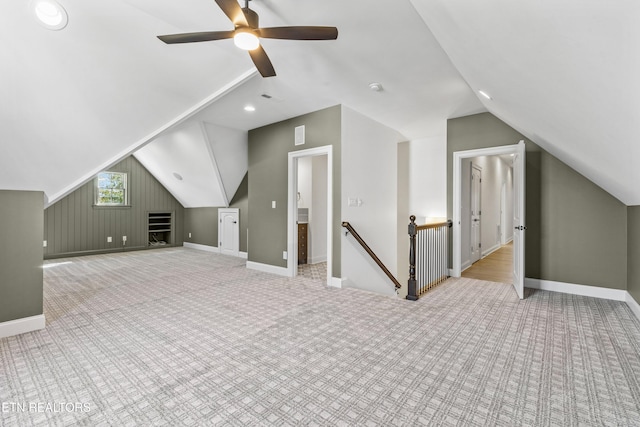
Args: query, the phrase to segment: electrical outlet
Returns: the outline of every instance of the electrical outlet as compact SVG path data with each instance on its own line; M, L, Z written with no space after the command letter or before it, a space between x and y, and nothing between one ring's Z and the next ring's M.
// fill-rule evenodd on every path
M283 259L286 260L288 259L288 255L287 251L283 251Z
M110 243L112 242L112 237L110 236L107 237L107 242Z
M47 246L47 240L44 240L43 243L43 247L46 248Z
M127 236L122 236L122 239L123 243L127 241Z
M192 233L190 231L188 234L189 239L190 238L192 237Z
M276 201L272 201L272 209L275 209L276 207Z

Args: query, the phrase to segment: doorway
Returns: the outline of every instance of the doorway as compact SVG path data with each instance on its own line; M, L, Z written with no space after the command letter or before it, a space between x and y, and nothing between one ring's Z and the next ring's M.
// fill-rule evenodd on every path
M219 239L218 246L221 254L239 257L239 208L218 208L218 233Z
M288 158L288 208L287 269L290 277L298 276L298 266L302 256L306 256L306 262L326 262L326 284L332 286L332 235L333 201L332 173L333 169L332 160L332 146L325 146L315 148L290 152ZM310 183L300 176L301 169L305 169L310 163L312 169L302 174L311 176ZM299 252L299 244L301 240L306 240L306 253ZM301 237L299 230L307 234ZM314 180L313 169L317 172ZM307 223L303 226L298 223ZM307 217L303 218L306 213Z
M463 234L462 230L464 226L462 207L463 203L462 194L462 180L463 160L482 156L513 155L513 252L512 271L514 289L521 300L524 295L524 208L525 193L524 188L525 147L523 140L519 144L507 146L457 152L453 152L453 217L452 240L452 276L460 278L462 267L462 249ZM503 223L499 219L493 228L496 234L502 234Z
M471 162L470 196L470 235L471 247L470 262L472 264L480 260L481 256L481 195L482 189L481 185L482 181L482 168L473 162Z

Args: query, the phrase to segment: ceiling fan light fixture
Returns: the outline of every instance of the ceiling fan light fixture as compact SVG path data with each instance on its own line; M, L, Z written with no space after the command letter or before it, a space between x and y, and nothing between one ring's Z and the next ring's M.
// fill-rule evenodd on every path
M59 30L65 28L68 22L68 16L65 9L58 3L54 0L34 0L32 3L34 13L40 24L46 28L52 30Z
M237 47L241 49L249 51L257 48L261 45L258 38L251 30L236 30L234 37L234 42Z

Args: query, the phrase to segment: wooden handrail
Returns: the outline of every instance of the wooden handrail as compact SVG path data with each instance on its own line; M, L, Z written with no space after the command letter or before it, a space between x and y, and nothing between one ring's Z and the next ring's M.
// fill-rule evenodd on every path
M387 276L394 284L396 289L401 288L401 284L398 281L393 275L386 267L383 263L355 230L348 221L343 221L342 226L347 229L360 244L371 257L374 261L384 272Z
M444 226L448 226L450 229L452 226L452 221L450 220L446 220L448 221L437 223L432 223L421 225L416 226L416 231L425 230L435 228L439 228Z

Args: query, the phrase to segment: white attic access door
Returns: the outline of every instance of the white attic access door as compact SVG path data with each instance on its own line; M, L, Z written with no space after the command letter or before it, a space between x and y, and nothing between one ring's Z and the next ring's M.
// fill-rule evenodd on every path
M226 255L239 256L239 208L220 208L218 211L218 245L220 253Z

